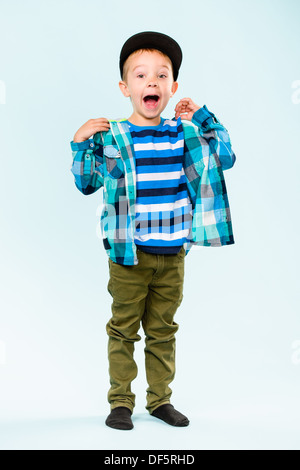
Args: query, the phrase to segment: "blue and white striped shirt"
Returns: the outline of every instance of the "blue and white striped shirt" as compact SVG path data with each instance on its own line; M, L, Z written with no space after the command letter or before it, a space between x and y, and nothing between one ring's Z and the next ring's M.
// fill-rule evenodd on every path
M129 127L134 146L136 169L136 186L137 190L136 203L136 221L134 242L142 251L161 254L173 254L179 252L182 246L186 241L192 225L193 211L187 188L186 177L183 166L184 148L184 134L181 120L170 120L161 117L161 123L156 126L138 126L126 121Z

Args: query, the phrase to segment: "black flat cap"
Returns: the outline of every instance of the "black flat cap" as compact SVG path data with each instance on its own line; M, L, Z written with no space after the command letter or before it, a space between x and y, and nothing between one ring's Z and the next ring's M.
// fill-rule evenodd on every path
M162 52L168 56L172 62L174 81L177 80L179 70L182 60L182 51L178 43L171 37L162 33L151 31L144 31L136 34L130 37L124 44L121 50L119 62L120 73L122 79L123 65L124 63L131 53L142 48L153 48Z

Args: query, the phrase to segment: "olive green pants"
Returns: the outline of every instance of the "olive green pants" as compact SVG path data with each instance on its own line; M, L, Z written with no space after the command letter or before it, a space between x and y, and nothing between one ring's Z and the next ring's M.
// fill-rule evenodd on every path
M137 366L133 358L135 341L139 341L141 337L138 333L141 323L145 334L145 358L146 376L149 387L147 389L147 404L146 409L151 413L162 404L169 403L172 391L169 386L175 375L175 334L178 329L178 325L173 319L176 312L182 301L183 297L185 250L183 246L178 254L152 254L143 252L137 248L138 265L122 265L114 262L108 258L110 276L107 288L113 299L111 307L112 316L106 326L108 337L108 354L110 382L111 386L108 393L108 400L112 409L119 406L128 407L132 412L135 405L135 395L131 390L131 382L137 377Z

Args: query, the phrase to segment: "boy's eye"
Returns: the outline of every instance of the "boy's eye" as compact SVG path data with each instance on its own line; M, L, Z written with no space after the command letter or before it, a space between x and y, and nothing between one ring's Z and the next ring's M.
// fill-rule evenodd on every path
M161 76L166 77L166 75L165 74L161 74L158 76L163 77ZM145 76L142 74L138 74L138 78L139 77Z

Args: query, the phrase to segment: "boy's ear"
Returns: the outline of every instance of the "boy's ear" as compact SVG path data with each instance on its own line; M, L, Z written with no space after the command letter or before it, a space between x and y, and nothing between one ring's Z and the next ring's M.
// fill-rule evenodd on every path
M170 95L171 97L175 94L177 90L179 85L178 82L173 82L171 89L171 95Z
M127 85L124 81L119 81L119 86L121 91L125 97L131 96L130 95Z

